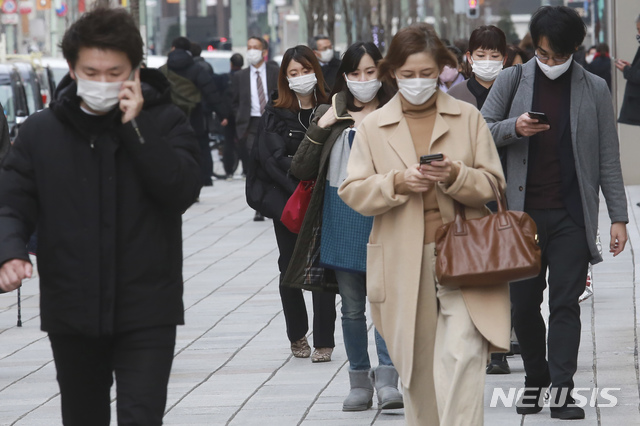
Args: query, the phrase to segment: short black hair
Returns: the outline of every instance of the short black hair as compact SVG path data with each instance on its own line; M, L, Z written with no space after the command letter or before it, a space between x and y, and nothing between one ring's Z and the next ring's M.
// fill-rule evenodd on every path
M134 69L142 63L143 55L143 43L141 35L131 14L121 7L113 9L99 7L84 14L66 30L60 45L63 55L72 68L75 66L81 48L97 48L103 50L112 50L122 52L126 54Z
M244 59L242 55L238 53L234 53L230 58L230 61L231 65L237 68L241 68L244 64Z
M609 54L610 50L608 44L606 43L598 43L600 44L596 45L596 52L602 54Z
M172 48L185 50L186 51L190 51L191 47L191 43L189 39L183 36L175 38L172 42Z
M190 49L189 49L193 57L198 57L201 55L202 49L202 48L199 43L193 42L191 42L190 45Z
M268 50L269 48L269 44L263 37L257 36L250 36L248 40L254 39L260 41L263 47L262 51L263 50Z
M475 29L470 36L468 48L469 53L472 54L475 50L480 49L496 50L506 57L507 49L507 45L505 33L499 28L493 25L484 25Z
M583 20L574 9L563 6L545 6L538 9L533 15L529 26L534 46L539 48L541 37L547 37L550 46L556 54L565 55L573 54L582 43L586 35L586 26Z
M317 45L317 41L322 40L330 40L330 39L327 35L321 34L320 34L313 37L313 45L312 49L315 50L317 50L318 46Z

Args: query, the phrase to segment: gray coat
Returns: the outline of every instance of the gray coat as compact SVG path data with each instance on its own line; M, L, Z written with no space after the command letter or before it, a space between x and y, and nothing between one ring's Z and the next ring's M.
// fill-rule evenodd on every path
M599 188L603 192L611 221L628 223L627 204L619 156L619 145L613 108L609 90L604 80L587 72L574 61L572 75L570 118L573 151L585 222L585 229L593 264L603 261L596 246L599 205ZM481 111L490 128L497 147L508 147L507 162L508 184L506 194L510 209L523 211L525 202L529 137L517 137L515 126L517 118L532 108L536 60L531 60L523 66L522 78L509 112L505 110L512 88L516 84L514 67L504 70L498 77Z

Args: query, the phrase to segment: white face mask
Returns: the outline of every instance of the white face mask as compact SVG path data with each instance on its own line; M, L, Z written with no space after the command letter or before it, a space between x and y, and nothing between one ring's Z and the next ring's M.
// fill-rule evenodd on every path
M503 68L503 62L494 60L474 60L472 66L472 70L475 75L479 78L484 81L494 81L497 77Z
M101 82L82 79L76 75L77 90L77 94L91 110L101 113L110 111L117 105L119 104L119 95L123 82Z
M352 95L359 101L366 104L367 103L374 99L378 92L381 87L382 83L377 79L361 82L363 81L352 81L348 79L346 75L344 75L346 82L348 88Z
M263 59L263 54L262 50L254 49L249 49L247 52L246 56L247 60L250 64L254 66L260 63Z
M292 78L288 78L289 86L291 90L297 94L302 96L306 96L312 93L317 83L317 79L315 73L312 73Z
M421 105L427 102L434 94L437 88L438 82L438 78L422 78L400 79L396 77L396 81L400 92L407 101L413 105Z
M334 55L334 50L332 49L326 49L328 50L321 51L320 54L319 60L324 63L328 63L329 62L333 59Z
M595 55L593 54L589 55L588 54L585 58L585 61L587 64L591 64L593 61L595 57Z
M542 63L536 55L536 60L538 65L545 75L551 80L555 80L567 71L571 65L573 57L573 55L571 55L568 60L564 63L559 65L552 66Z

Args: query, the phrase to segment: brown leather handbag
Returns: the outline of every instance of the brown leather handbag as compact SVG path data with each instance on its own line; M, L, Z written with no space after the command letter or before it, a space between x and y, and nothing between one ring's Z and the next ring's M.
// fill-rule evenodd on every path
M481 218L466 220L464 206L455 200L455 220L440 227L436 232L436 276L440 284L444 286L466 287L475 286L488 286L517 281L538 276L541 266L541 251L537 243L537 227L532 218L524 212L507 211L505 197L500 193L491 179L486 174L497 201L498 212Z

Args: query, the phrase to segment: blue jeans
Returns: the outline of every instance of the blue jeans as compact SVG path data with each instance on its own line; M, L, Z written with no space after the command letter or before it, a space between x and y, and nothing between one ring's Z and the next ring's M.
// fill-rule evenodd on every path
M366 306L366 280L364 274L335 270L336 277L339 287L339 291L342 301L341 312L344 343L351 370L367 370L371 368L368 352L368 335L365 312ZM385 342L375 329L375 340L379 364L393 367Z

